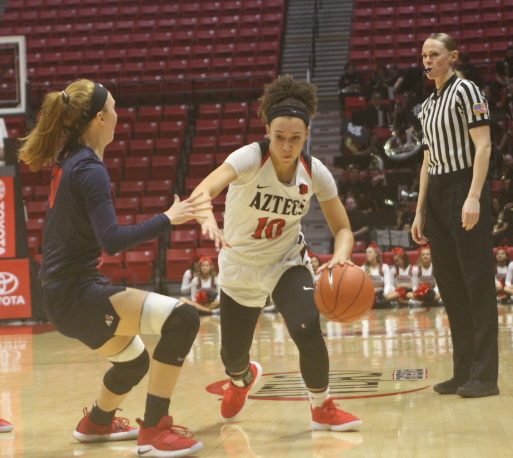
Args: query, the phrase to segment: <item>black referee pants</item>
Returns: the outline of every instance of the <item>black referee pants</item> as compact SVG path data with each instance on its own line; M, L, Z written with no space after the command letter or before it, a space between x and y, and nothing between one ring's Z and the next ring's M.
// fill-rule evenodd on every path
M449 318L453 348L454 377L463 383L470 379L477 379L496 383L498 374L498 318L495 288L491 214L491 199L488 183L484 185L480 201L480 215L478 223L469 232L462 228L461 211L469 190L472 178L472 169L440 175L429 175L426 214L426 234L430 241L434 274Z

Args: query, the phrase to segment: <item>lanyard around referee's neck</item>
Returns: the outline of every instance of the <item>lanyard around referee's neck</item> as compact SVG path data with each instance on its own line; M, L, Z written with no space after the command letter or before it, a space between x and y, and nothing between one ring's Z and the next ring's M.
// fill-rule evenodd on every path
M456 73L454 73L450 78L445 81L439 89L435 88L434 94L434 98L435 100L441 97L448 87L455 81L457 77Z

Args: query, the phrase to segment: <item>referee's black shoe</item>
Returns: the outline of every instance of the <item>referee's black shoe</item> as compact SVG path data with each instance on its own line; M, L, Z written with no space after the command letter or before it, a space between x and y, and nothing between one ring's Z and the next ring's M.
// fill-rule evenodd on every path
M460 386L464 385L465 382L453 378L445 381L434 385L433 387L434 391L438 393L443 395L448 394L455 394Z
M457 389L456 394L462 397L467 398L472 398L499 395L499 389L496 383L494 382L479 380L469 380L468 382L461 386Z

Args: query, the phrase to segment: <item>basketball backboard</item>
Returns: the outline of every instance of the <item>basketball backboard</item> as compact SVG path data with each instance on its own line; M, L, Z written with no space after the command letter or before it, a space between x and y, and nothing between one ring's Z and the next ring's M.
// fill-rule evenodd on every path
M24 36L0 36L0 117L3 116L19 114L25 114L27 103L27 87L26 89L27 77L26 42Z

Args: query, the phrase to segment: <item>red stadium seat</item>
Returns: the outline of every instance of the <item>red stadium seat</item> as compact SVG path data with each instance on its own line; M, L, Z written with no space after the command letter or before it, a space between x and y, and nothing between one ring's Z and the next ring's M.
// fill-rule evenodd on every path
M134 138L129 141L129 156L151 156L154 151L154 142L153 138ZM155 130L158 128L154 125ZM147 127L151 130L151 127Z
M170 197L173 195L173 180L169 179L161 179L159 180L150 180L146 182L146 195L153 196L160 196L162 195Z
M170 243L171 248L197 248L198 233L197 229L193 229L187 230L176 229L171 232Z
M214 167L214 153L196 153L189 156L188 171L188 177L205 177L211 172Z
M351 259L356 265L361 266L366 263L366 255L365 253L361 253L357 252L359 253L353 253L352 252Z
M27 236L41 236L44 225L45 219L43 218L36 218L32 219L28 219L26 222Z
M145 189L145 185L146 185L145 181L123 181L119 183L118 191L119 197L139 197L143 195Z
M190 268L195 257L195 250L192 248L171 248L166 251L166 278L169 280L178 282L182 280L185 271Z
M149 156L143 156L137 157L127 157L124 159L123 174L125 180L138 181L143 181L147 180L149 176L150 160Z
M217 152L217 136L208 136L204 137L200 136L195 136L193 140L192 150L196 153L213 153Z
M165 196L145 196L141 197L141 212L148 214L155 214L160 213L168 209L170 205L171 201L169 195Z
M128 271L133 274L133 284L143 284L151 282L154 276L154 260L155 256L153 252L149 250L143 251L127 251L125 255L125 266Z
M155 143L155 155L162 156L173 156L179 159L181 151L182 145L182 141L178 138L158 138Z
M26 203L26 209L28 214L28 218L36 219L39 218L43 218L46 216L46 212L48 207L48 205L46 201L32 201Z
M176 176L177 166L177 156L153 156L151 159L151 167L150 176L152 180L159 179L170 179L174 180Z
M102 253L102 255L99 260L99 269L101 274L105 276L115 283L125 278L124 267L125 253L118 253L114 255L107 255L106 253Z
M135 216L140 210L140 197L119 197L114 199L114 203L115 209L117 214L123 215L128 214Z

